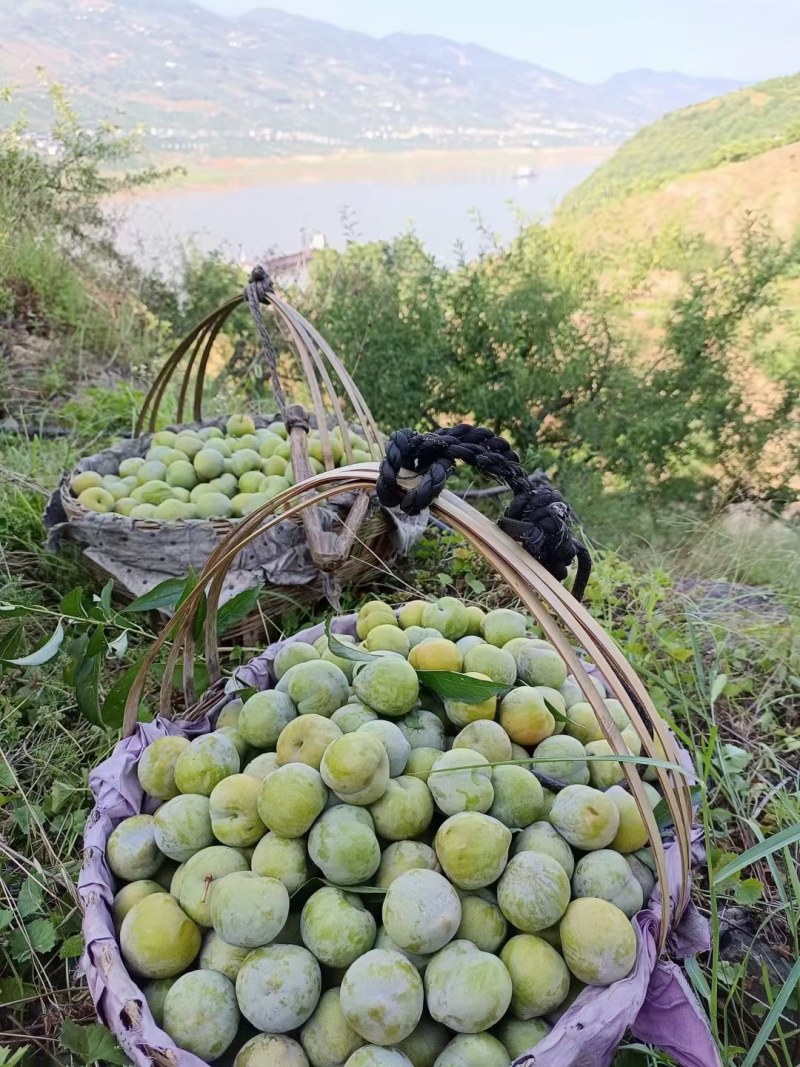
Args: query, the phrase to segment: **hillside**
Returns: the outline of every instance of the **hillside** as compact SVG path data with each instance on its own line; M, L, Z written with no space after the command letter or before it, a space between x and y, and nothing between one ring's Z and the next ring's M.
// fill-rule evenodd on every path
M643 246L663 232L681 230L693 234L701 234L715 245L736 245L747 214L767 221L778 236L788 240L800 226L800 142L765 151L741 162L730 163L665 181L659 188L632 193L626 197L610 199L583 214L562 211L560 219L579 233L582 245L613 259L620 250Z
M84 122L110 118L124 129L142 126L151 145L166 151L223 156L259 155L354 148L423 148L616 144L667 111L729 90L735 83L642 70L619 74L600 86L585 85L540 66L510 58L481 47L436 37L395 34L379 39L273 9L259 9L239 18L220 17L186 0L23 0L4 12L0 59L0 82L15 89L9 115L26 114L40 135L47 129L47 95L37 68L66 88Z
M561 213L582 216L612 201L619 202L632 194L658 189L680 176L710 170L757 157L771 150L800 141L800 74L761 83L672 113L642 130L618 150L610 160L594 172L565 199Z
M800 75L755 86L700 106L679 111L650 126L625 145L564 200L556 215L557 223L600 268L607 284L625 289L631 329L648 357L656 356L668 328L670 303L682 292L687 280L726 261L737 263L756 238L764 257L777 256L772 291L776 314L762 316L747 342L744 366L751 395L768 396L772 381L787 373L796 374L800 324L800 130L797 107L800 102Z

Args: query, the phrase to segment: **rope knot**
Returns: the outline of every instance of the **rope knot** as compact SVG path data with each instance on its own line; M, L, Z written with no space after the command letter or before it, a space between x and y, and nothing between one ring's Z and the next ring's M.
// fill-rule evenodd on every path
M288 432L295 428L299 428L308 433L310 430L310 424L309 415L301 405L292 404L288 406L286 413L285 424Z
M570 507L557 490L550 485L531 486L530 492L516 494L499 524L502 529L517 541L555 577L562 581L567 577L568 568L577 555L576 542L572 533L575 516Z
M257 265L252 269L245 292L246 299L248 294L248 290L252 290L259 303L267 303L267 294L274 293L274 286L271 278L263 266Z
M386 507L398 507L407 514L415 515L428 508L441 492L458 459L508 485L515 495L499 523L500 528L520 544L560 582L566 579L569 567L577 558L578 570L571 590L576 599L581 600L591 569L591 559L584 545L573 536L572 528L576 520L573 511L558 491L540 478L532 478L524 470L517 455L506 440L486 428L463 424L420 434L406 428L394 432L388 440L376 490L379 501Z

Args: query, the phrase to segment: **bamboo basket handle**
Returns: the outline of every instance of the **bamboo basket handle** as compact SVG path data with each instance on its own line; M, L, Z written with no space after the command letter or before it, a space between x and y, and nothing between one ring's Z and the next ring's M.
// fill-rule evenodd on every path
M644 755L666 760L672 767L656 769L674 825L682 869L681 884L687 883L690 864L691 801L686 777L678 771L680 760L676 745L648 695L617 646L575 598L568 594L550 570L495 524L453 494L439 491L431 501L431 511L464 536L509 584L566 661L591 706L614 753L628 754L623 739L564 632L582 644L619 699L640 739ZM380 468L375 464L327 471L285 491L242 521L211 555L197 585L147 653L131 689L126 706L123 732L127 735L135 728L138 706L149 671L170 635L176 636L168 658L174 665L183 649L186 671L191 675L189 649L193 652L192 625L204 589L209 589L208 617L215 616L222 579L240 551L272 526L340 493L377 489L379 496L386 491L387 461ZM649 835L657 875L662 888L660 949L667 943L670 910L665 849L635 764L622 763L625 778ZM421 486L426 475L408 471L409 488L404 491L395 485L392 491L403 493L403 500ZM169 671L165 671L162 686L162 713L169 714ZM675 915L680 917L687 903L685 891L680 892ZM193 710L196 716L207 706L202 704Z
M612 639L575 600L571 612L565 611L563 599L553 588L558 585L546 569L488 519L446 490L434 501L431 511L464 536L503 577L504 577L563 656L595 712L612 750L625 755L627 748L568 639L563 634L562 627L576 637L590 638L595 664L612 687L640 737L643 753L680 766L677 748L645 691L640 704L663 746L662 752L645 726L629 690L633 672ZM217 550L217 558L206 565L196 589L188 597L146 655L128 698L123 732L127 735L135 728L138 706L146 679L160 651L173 633L177 635L168 659L174 664L187 645L192 646L192 626L202 593L220 575L224 576L239 551L272 526L338 494L376 488L380 477L376 463L317 474L302 486L294 485L243 520ZM623 763L623 770L650 837L656 872L662 887L660 945L663 950L668 931L670 905L664 847L635 764ZM684 882L689 869L689 845L685 815L688 797L686 778L674 772L661 782L679 843ZM169 693L170 670L164 672L166 697ZM675 914L680 915L687 901L681 898ZM168 701L160 710L169 717Z
M135 436L155 430L161 405L169 385L182 368L178 394L177 422L184 421L186 406L191 393L193 420L202 421L202 405L208 365L214 344L230 315L244 303L248 306L258 335L263 359L280 417L286 422L287 408L277 354L262 314L262 307L270 307L279 329L290 341L299 368L308 385L312 409L320 435L326 469L332 469L334 465L328 421L331 414L342 435L342 444L349 461L353 459L347 424L338 391L342 392L351 405L361 432L370 448L382 448L383 439L363 398L345 367L322 337L299 313L276 294L271 279L262 267L255 267L242 293L224 304L205 318L179 343L161 368L145 398L135 426Z

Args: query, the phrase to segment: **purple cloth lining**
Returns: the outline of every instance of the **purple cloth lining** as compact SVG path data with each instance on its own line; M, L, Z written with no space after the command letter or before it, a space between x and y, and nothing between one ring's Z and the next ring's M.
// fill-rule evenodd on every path
M84 859L77 887L84 911L83 930L86 948L81 964L98 1016L114 1033L135 1067L153 1067L153 1053L177 1067L207 1067L197 1056L177 1048L168 1035L157 1026L138 985L128 973L119 949L111 915L115 881L105 861L105 846L111 832L121 820L147 809L136 773L137 760L146 746L165 734L200 735L212 727L213 712L200 723L169 722L160 718L149 724L138 724L135 734L117 744L110 757L92 772L88 781L96 803L85 827ZM675 963L658 958L657 942L660 929L660 889L658 885L648 906L635 917L637 956L632 974L607 988L586 988L548 1034L532 1051L517 1058L511 1067L608 1067L628 1028L636 1039L659 1047L683 1067L721 1067L720 1057L702 1010L680 968ZM287 643L312 642L325 631L321 623L272 646L237 671L227 688L228 695L243 687L268 688L272 685L271 668L278 650ZM669 952L678 959L709 950L708 925L691 902L669 937ZM673 915L680 886L680 858L676 843L666 845L669 891ZM355 634L355 615L334 620L334 633ZM699 830L693 836L693 861L702 862Z

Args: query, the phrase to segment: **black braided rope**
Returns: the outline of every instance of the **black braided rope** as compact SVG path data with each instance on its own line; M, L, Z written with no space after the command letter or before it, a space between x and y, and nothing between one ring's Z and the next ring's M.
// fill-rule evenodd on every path
M490 429L463 424L422 434L409 429L394 431L388 440L376 490L379 501L386 507L398 507L407 514L414 515L429 507L441 492L459 460L508 485L515 495L499 522L500 528L520 544L560 582L567 578L569 566L577 560L577 571L571 592L581 601L591 570L591 560L588 550L573 534L574 512L555 488L532 480L521 465L519 458L504 438L496 436ZM413 488L404 491L399 482L403 471L420 479Z
M244 292L244 297L255 323L261 343L262 350L269 373L272 389L281 418L285 423L287 415L286 404L278 371L276 353L262 316L260 305L268 303L268 294L274 292L274 287L270 277L263 267L257 265L252 271Z

